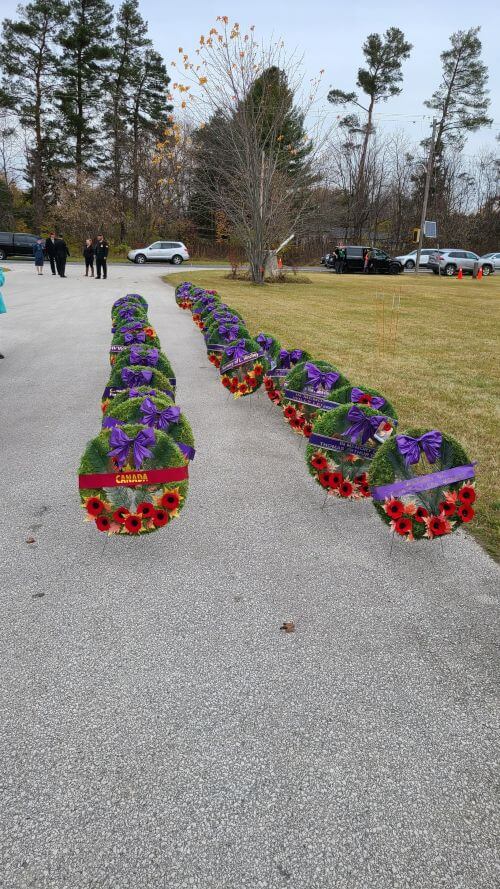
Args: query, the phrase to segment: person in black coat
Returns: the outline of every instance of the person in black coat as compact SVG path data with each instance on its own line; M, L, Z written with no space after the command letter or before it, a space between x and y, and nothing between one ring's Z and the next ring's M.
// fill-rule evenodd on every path
M94 258L95 252L94 247L90 238L87 238L83 250L83 254L85 261L85 276L87 277L90 268L91 277L94 277Z
M103 274L103 279L107 279L107 258L109 250L109 246L103 235L99 233L94 249L95 250L97 279L101 279L101 270Z
M55 252L56 232L51 232L49 236L45 241L45 252L49 260L52 273L52 275L56 275Z
M70 254L66 243L62 237L60 237L55 240L54 248L55 254L55 262L58 273L60 277L66 277L65 272L66 262L67 258Z

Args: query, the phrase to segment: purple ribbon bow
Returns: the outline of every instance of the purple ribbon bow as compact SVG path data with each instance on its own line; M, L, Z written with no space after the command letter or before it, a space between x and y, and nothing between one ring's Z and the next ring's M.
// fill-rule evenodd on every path
M157 394L156 390L151 390L147 393L142 393L136 388L130 388L128 392L128 398L133 398L147 395L148 396L154 396Z
M120 332L139 330L143 328L143 323L139 321L130 321L120 327Z
M346 430L345 434L350 436L353 443L360 438L363 445L369 438L373 436L382 422L387 420L387 416L377 415L368 416L358 406L352 406L348 412L347 417L351 424Z
M178 423L181 415L181 409L176 406L171 406L164 410L159 410L149 397L145 399L140 406L142 417L142 422L149 427L156 427L166 432L171 425Z
M224 350L226 356L234 360L238 360L244 357L248 354L245 345L244 338L235 343L234 345L230 346Z
M281 368L286 369L291 367L291 364L296 364L301 360L303 355L303 351L299 349L289 351L282 348L279 353L279 364Z
M221 335L225 340L229 342L237 338L238 334L239 325L231 323L225 321L219 325L218 329L220 337Z
M333 372L322 372L317 366L310 362L305 365L309 382L315 391L321 386L325 389L329 391L332 389L339 378L339 373Z
M151 383L153 371L151 370L136 370L130 367L122 368L121 375L122 381L129 387L137 387L142 385L146 385Z
M127 307L119 310L119 315L122 321L128 322L134 320L136 313L138 309L131 307Z
M351 402L357 403L364 397L368 397L369 401L366 402L367 406L368 406L374 409L381 409L385 403L385 399L380 396L373 396L366 393L357 387L353 387L351 391Z
M130 449L132 446L133 457L135 468L139 469L146 458L151 457L151 452L150 448L155 444L155 434L153 429L146 427L140 430L134 438L130 438L121 427L115 425L110 434L109 442L112 448L107 455L115 458L120 469L127 461Z
M137 330L132 332L126 332L124 335L124 344L130 345L136 343L144 343L146 338L145 330Z
M159 350L156 348L152 348L141 354L139 347L135 346L130 349L130 364L135 365L139 364L144 365L148 365L152 367L156 367L159 359Z
M398 449L404 458L407 466L411 464L417 463L420 457L420 453L422 450L430 463L436 463L442 443L442 434L437 430L431 430L418 438L414 438L404 434L396 436L396 442Z
M265 335L264 333L260 333L256 336L256 340L265 352L269 352L273 344L273 338Z

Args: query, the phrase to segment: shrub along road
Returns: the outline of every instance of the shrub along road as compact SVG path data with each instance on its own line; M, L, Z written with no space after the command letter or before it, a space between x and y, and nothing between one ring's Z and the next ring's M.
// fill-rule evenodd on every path
M175 306L171 289L161 282L158 269L112 269L108 281L87 281L73 273L64 281L16 267L3 289L9 313L0 319L0 379L3 393L1 550L0 695L1 796L0 884L13 889L115 889L188 889L291 889L491 889L495 882L498 811L493 770L497 741L495 634L499 569L470 537L459 532L441 544L395 545L389 558L389 536L370 503L343 502L321 511L321 495L305 470L302 440L292 435L264 394L234 402L221 387L190 318ZM172 527L143 539L108 539L84 522L76 488L76 471L83 447L100 427L99 400L109 373L110 307L118 295L140 289L178 379L178 399L193 425L197 449L187 506ZM293 619L297 631L284 635L278 628Z

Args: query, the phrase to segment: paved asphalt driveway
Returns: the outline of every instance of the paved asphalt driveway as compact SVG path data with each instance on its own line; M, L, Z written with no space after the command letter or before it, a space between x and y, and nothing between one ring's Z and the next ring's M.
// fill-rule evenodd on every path
M441 544L395 545L389 556L389 536L370 503L335 503L322 512L321 495L305 470L302 441L291 433L264 394L235 402L219 384L188 314L179 311L157 268L111 268L109 281L84 280L81 268L70 267L65 281L16 265L3 288L9 314L0 317L1 474L0 727L0 886L9 889L337 889L492 889L497 885L498 775L497 647L499 570L470 538L459 532ZM151 317L178 377L178 399L193 426L197 446L188 504L172 527L140 540L108 540L82 521L75 474L83 446L100 428L99 400L109 372L110 305L119 295L138 290L149 300ZM280 634L280 625L292 618L296 633Z

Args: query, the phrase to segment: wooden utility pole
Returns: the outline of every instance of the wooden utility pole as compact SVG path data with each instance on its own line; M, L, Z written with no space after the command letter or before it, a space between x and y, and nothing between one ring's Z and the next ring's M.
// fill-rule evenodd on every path
M433 119L431 140L427 164L425 185L420 226L419 239L415 267L415 274L419 273L420 258L423 242L425 222L426 220L428 200L431 180L433 169L436 134L437 126L437 120Z

